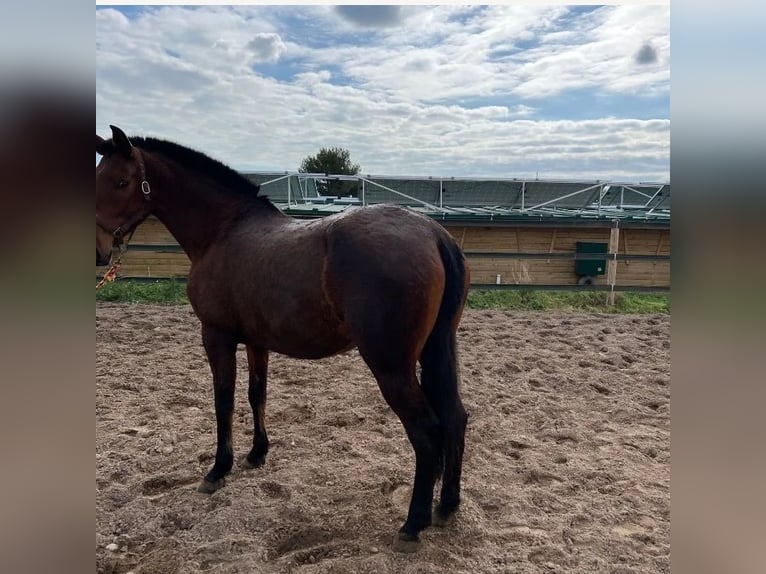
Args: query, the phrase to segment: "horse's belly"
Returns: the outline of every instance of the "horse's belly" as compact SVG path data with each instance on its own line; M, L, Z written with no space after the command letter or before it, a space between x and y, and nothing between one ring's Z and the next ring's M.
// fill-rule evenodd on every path
M257 345L275 352L296 358L307 359L316 359L330 356L350 349L355 346L347 332L345 325L334 317L313 311L306 311L277 316L274 314L268 318L252 323L253 328L250 339Z
M310 344L305 344L297 345L285 340L275 341L274 344L269 346L272 351L288 356L299 359L318 359L331 356L351 349L355 346L350 340L335 339L337 340L326 340L316 341Z
M270 331L268 335L268 340L264 346L275 352L299 359L317 359L334 355L352 349L355 345L339 325L329 325L319 328L297 324L295 328Z

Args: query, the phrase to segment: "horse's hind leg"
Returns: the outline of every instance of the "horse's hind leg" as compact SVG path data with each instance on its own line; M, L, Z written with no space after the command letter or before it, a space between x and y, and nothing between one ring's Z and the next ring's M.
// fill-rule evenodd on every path
M252 449L242 462L242 468L259 468L265 463L265 458L268 451L268 438L265 426L265 408L267 388L268 350L246 346L249 369L249 380L248 397L253 413L254 424L253 445Z
M434 485L441 466L442 446L438 420L429 405L418 383L413 367L402 373L384 373L373 371L385 399L401 420L415 453L415 475L413 489L407 518L394 540L394 549L403 552L412 552L416 550L419 542L419 532L431 524Z
M428 401L439 419L443 440L445 462L440 501L434 514L433 525L443 526L450 522L460 503L460 487L466 426L468 417L461 400L458 388L457 349L455 330L449 322L440 319L437 323L427 341L420 359L422 368L421 377L421 386Z
M233 463L232 434L232 418L234 402L236 375L236 353L237 341L230 334L203 325L202 333L204 346L211 368L213 379L217 428L217 447L214 466L208 473L198 488L199 492L211 493L224 485L224 476L231 470Z

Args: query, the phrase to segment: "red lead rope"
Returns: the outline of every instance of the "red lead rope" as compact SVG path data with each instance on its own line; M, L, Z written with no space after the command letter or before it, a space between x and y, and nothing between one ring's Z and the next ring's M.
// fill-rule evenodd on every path
M117 271L121 264L121 258L118 258L111 266L107 271L103 277L102 280L97 283L96 288L97 292L105 283L109 282L113 282L116 278Z

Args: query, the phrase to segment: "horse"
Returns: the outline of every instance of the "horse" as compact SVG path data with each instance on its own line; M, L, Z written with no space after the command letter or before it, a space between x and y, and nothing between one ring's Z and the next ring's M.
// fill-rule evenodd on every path
M414 451L416 468L407 518L394 537L393 549L404 553L417 550L420 532L431 525L444 526L451 522L460 503L460 488L467 416L460 396L456 334L467 296L470 273L460 246L442 226L426 216L395 205L356 207L319 219L299 220L283 213L248 179L221 162L188 147L158 138L128 137L120 128L113 126L110 140L96 136L96 153L101 156L96 168L96 264L106 265L139 224L152 214L165 225L191 260L187 283L188 300L201 323L202 342L212 372L217 435L215 462L197 489L208 494L222 487L233 465L232 425L238 344L245 345L249 372L248 397L254 420L253 447L240 464L244 468L263 467L269 446L265 422L268 359L270 351L301 359L320 359L356 348L372 373L386 402L399 418ZM438 506L432 507L437 478L443 478Z

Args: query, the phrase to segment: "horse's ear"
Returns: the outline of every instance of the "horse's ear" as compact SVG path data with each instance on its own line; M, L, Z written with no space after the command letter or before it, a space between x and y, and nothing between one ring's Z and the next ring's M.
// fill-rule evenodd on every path
M131 156L132 145L126 134L118 127L110 125L112 132L112 139L116 147L117 151L128 157Z
M109 141L105 140L96 133L96 152L101 156L112 154L115 150L114 145Z

